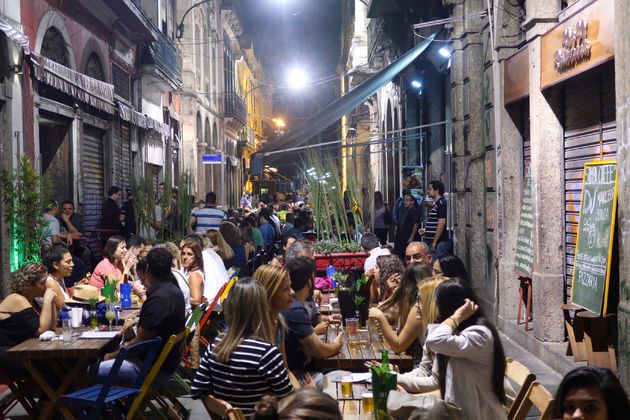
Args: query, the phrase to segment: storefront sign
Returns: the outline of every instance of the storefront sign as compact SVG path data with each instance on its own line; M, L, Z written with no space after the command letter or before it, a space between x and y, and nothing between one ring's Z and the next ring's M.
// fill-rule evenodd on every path
M504 104L507 105L524 98L529 95L529 70L530 66L529 57L529 48L526 46L505 60L504 65Z
M598 0L585 7L543 35L541 42L541 90L545 89L579 74L614 58L615 31L614 8L615 0Z
M556 51L554 61L554 68L561 73L573 67L579 63L588 60L591 55L591 42L587 39L588 31L588 21L582 19L576 23L575 28L570 27L564 30L564 35L562 43L562 48Z
M617 179L617 161L595 161L586 163L584 168L582 198L581 198L572 286L571 302L600 315L607 313L607 306L615 224L618 186Z

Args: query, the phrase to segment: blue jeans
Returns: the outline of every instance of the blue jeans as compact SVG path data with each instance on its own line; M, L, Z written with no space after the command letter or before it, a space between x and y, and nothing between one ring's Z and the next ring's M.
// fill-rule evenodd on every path
M131 359L129 360L123 360L115 380L114 383L118 385L131 385L136 380L144 362L136 359ZM114 358L103 362L97 365L93 365L88 368L88 374L96 383L104 383L109 375L115 360ZM165 384L169 381L172 375L161 372L159 372L154 381L154 384L158 386Z

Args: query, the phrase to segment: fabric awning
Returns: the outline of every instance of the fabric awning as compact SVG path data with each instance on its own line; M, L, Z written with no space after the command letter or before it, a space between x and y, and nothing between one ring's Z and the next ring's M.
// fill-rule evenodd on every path
M27 36L22 33L21 28L21 24L6 16L0 13L0 30L5 33L7 37L14 41L17 44L24 50L25 54L30 54L29 45L29 40Z
M115 114L114 91L114 86L75 71L36 53L32 52L31 59L34 65L34 72L35 76L38 80L51 86L75 98L96 108L111 114Z
M120 102L117 102L119 116L124 120L144 129L151 129L167 137L170 137L170 126L144 115L132 108Z
M437 34L433 34L410 50L388 66L343 96L337 99L307 120L296 126L283 137L274 142L270 142L254 153L257 158L265 156L264 161L268 162L283 155L279 154L266 155L270 152L284 149L288 147L296 147L305 143L312 137L338 120L344 115L349 113L375 93L379 89L390 81L424 52L434 39Z

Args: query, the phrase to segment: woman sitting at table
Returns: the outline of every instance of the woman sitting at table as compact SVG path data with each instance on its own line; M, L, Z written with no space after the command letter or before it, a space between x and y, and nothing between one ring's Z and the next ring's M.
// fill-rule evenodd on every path
M213 248L220 257L224 264L224 266L227 270L229 267L229 263L234 257L234 252L232 248L228 245L220 231L216 229L210 229L207 233L207 237L209 238Z
M202 250L198 242L191 240L185 240L183 244L180 247L180 252L181 264L186 280L189 289L190 303L192 311L197 306L201 304L203 299L204 281L204 263L202 254Z
M377 308L370 308L368 318L378 320L384 339L394 352L398 353L405 352L416 361L420 361L422 356L422 344L425 332L422 322L422 310L419 303L419 294L418 290L421 282L431 276L430 268L426 265L420 264L412 264L405 270L400 284L391 297ZM398 335L391 327L384 313L395 305L398 307Z
M116 235L109 238L106 243L104 249L104 259L96 266L92 275L88 283L101 290L105 284L105 277L110 277L116 280L117 283L122 282L125 274L129 274L131 269L137 262L137 256L132 253L127 254L125 239L121 236Z
M440 390L443 399L458 404L467 419L506 419L504 379L506 367L505 356L498 332L476 303L477 299L467 282L457 278L447 280L440 284L436 291L436 302L438 309L438 318L441 324L431 326L426 340L426 347L437 354Z
M376 266L373 272L374 274L374 280L372 284L374 288L373 293L373 302L383 302L387 300L397 288L401 281L401 277L405 270L405 264L395 255L379 255L376 260ZM393 319L397 318L398 314L394 311L393 315Z
M55 292L47 287L47 270L42 264L28 263L20 268L15 274L10 285L11 293L0 302L0 366L9 377L14 378L25 376L26 372L19 362L7 353L8 349L30 338L37 337L45 331L54 330L57 322L57 312L54 300L56 296ZM43 303L40 312L33 307L34 299L43 297Z
M46 284L47 288L53 290L56 295L54 300L57 311L62 310L65 300L70 298L63 279L71 275L74 265L72 256L69 250L65 246L55 245L45 250L43 257L43 265L48 269L48 276Z
M254 413L254 408L264 395L270 394L280 398L287 396L293 389L280 353L277 347L272 344L275 340L274 328L270 321L267 294L264 287L258 282L250 278L243 278L234 284L223 305L225 319L228 325L227 331L216 338L208 348L194 377L191 388L193 399L199 399L209 394L221 399L242 410L246 417L251 417Z
M275 329L275 339L274 343L282 355L285 365L288 371L288 367L285 349L285 337L286 325L280 312L290 308L293 299L290 278L288 273L284 268L280 268L270 265L263 265L255 271L253 278L264 286L266 291L269 308L269 313L270 319ZM289 376L294 386L298 387L299 383L289 371Z

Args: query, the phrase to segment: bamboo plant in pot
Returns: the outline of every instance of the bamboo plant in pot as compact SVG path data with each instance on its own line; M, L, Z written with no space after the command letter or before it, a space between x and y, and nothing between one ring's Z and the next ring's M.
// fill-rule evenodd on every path
M349 318L358 318L360 327L365 327L367 322L370 298L369 286L369 282L364 274L349 287L341 287L338 296L341 315L344 322Z

